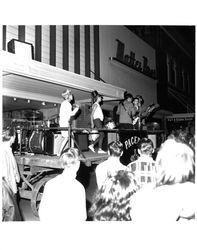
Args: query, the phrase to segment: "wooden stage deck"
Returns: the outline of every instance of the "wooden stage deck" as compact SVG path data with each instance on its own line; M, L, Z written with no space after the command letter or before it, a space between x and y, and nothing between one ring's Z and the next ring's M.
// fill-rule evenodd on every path
M60 161L59 162L60 157L53 155L54 156L39 154L34 154L26 153L28 154L15 155L16 161L18 164L35 166L39 167L43 167L57 169L62 169L62 167ZM84 158L81 154L80 159L80 161L84 163L87 167L91 167L92 164L98 164L108 158L108 154L102 154L94 153L91 151L85 151L84 153L83 151Z

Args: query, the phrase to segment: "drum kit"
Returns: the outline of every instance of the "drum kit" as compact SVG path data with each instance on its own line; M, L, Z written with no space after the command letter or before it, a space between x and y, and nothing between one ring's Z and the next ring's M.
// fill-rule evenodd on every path
M14 125L16 129L16 139L14 145L14 151L30 152L37 153L42 153L44 150L44 132L43 128L47 126L43 123L43 114L41 111L37 110L24 110L22 119L20 119L24 122L16 121L11 125Z

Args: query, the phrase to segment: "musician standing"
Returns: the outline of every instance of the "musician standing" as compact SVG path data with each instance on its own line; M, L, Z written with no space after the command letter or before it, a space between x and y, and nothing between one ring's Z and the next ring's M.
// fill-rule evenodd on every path
M133 128L136 129L141 129L141 125L144 124L146 115L146 107L142 104L144 104L144 100L141 95L136 95L135 99L134 97L133 99L133 103L135 111L135 115L133 117L133 122L132 120Z
M71 102L72 102L74 98L71 92L71 90L67 89L62 93L62 97L64 98L64 101L61 103L59 117L59 123L60 127L69 127L70 125L70 123L71 117L75 115L79 109L79 106L77 105L75 105L75 107L72 111L72 106ZM69 138L68 139L69 133L68 135L68 130L62 130L61 133L62 137L62 141L60 147L58 155L60 155Z
M133 97L132 94L125 92L124 96L124 100L123 101L119 103L117 110L117 112L116 112L119 116L119 129L132 129L132 117L135 115L136 111L132 102L133 101Z
M96 90L91 93L92 100L91 115L91 128L102 129L103 127L103 123L104 117L101 105L103 98ZM95 145L98 144L98 149L97 153L101 154L106 153L106 152L102 150L102 146L104 137L104 132L102 131L99 132L99 136L90 146L89 144L89 149L93 152L95 153Z

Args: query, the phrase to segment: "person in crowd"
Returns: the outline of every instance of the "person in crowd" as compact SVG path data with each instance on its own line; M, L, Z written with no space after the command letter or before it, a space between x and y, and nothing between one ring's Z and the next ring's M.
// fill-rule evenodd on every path
M3 222L12 221L21 221L23 220L21 214L17 201L15 195L10 187L4 177L2 179L2 220Z
M190 140L193 136L186 130L182 129L175 129L177 130L173 130L168 136L169 140L170 138L174 138L178 141L180 141L188 145Z
M39 217L41 221L57 222L61 223L70 222L80 222L85 221L87 217L86 206L86 197L85 190L82 184L78 181L76 179L77 172L80 166L79 153L78 149L70 147L64 150L60 158L60 161L64 169L62 173L47 182L45 185L39 208Z
M16 137L16 133L14 127L10 127L3 129L3 135L2 142L3 140L2 147L2 177L4 177L14 194L17 194L18 190L17 185L20 181L20 176L18 167L14 156L12 152L12 145L14 142Z
M106 179L108 177L115 174L118 170L126 170L126 166L125 166L120 162L120 158L123 153L123 144L119 141L114 141L108 144L108 155L109 155L108 159L104 161L97 166L95 171L96 175L98 189L99 187L100 189Z
M70 126L71 118L72 117L78 112L79 108L79 107L76 103L74 110L73 108L71 103L72 103L74 97L73 96L71 92L71 90L67 89L62 93L62 96L64 99L65 100L61 103L59 117L59 123L60 127L68 127ZM62 137L62 141L60 146L58 155L59 157L61 153L65 146L68 141L68 130L62 130L61 133Z
M196 198L194 179L194 153L192 149L184 143L171 138L166 140L162 145L158 153L156 160L157 171L156 184L154 188L146 189L140 189L136 194L133 201L133 208L131 212L131 215L134 221L139 222L163 222L180 221L185 219L190 220L195 218L195 196Z
M17 200L18 200L18 184L20 181L20 175L18 167L14 156L12 152L12 144L14 143L16 136L16 132L13 126L3 129L2 144L1 158L2 170L2 220L5 221L18 221L22 220Z
M192 135L194 136L190 138L189 141L189 145L193 150L195 153L195 135Z
M94 128L98 129L102 129L103 127L103 123L104 117L103 112L101 106L102 100L103 98L96 90L91 93L92 99L91 116L91 128L94 129ZM99 135L96 139L96 140L92 142L93 143L89 145L89 149L93 152L95 153L95 145L99 144L98 145L98 153L101 154L106 153L102 148L104 136L104 132L100 131L99 130Z
M100 189L97 190L93 199L92 205L88 213L90 218L94 221L131 221L132 219L130 213L132 206L132 195L136 192L138 188L132 174L128 172L123 170L119 170L116 174L108 177L103 184Z
M116 112L118 116L119 114L119 128L122 129L132 129L132 121L133 117L136 113L136 109L134 107L133 102L132 104L133 98L132 94L128 93L127 94L127 90L124 94L124 100L119 103L119 104Z
M141 138L138 144L138 152L139 156L138 159L130 163L127 167L128 171L130 171L134 173L135 177L137 182L140 187L144 186L144 184L152 184L154 185L156 181L156 169L155 162L152 157L152 153L154 152L154 146L152 140L148 138Z

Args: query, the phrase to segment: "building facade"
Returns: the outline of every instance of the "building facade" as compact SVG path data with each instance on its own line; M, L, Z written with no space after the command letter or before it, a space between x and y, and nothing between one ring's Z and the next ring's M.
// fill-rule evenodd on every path
M72 79L78 78L81 84L76 88L86 90L86 85L88 81L88 92L95 89L102 94L105 94L112 99L117 99L117 101L104 103L104 108L107 112L107 115L111 116L113 108L123 96L123 92L126 90L134 95L139 94L143 96L146 105L157 102L157 84L156 61L156 54L154 49L125 26L108 26L103 25L99 26L89 25L5 25L2 27L3 39L2 50L8 52L9 42L13 39L32 44L33 46L33 60L42 64L38 64L44 67L50 66L50 73L59 69L66 74L72 74ZM88 98L82 98L82 92L78 99L83 102L82 115L78 120L78 127L84 126L85 127L89 125L85 116L88 112ZM11 81L7 84L6 76L3 79L3 87L7 90L6 95L9 96L9 89L12 83ZM60 95L54 99L60 105L61 100ZM46 120L48 115L45 107L44 111ZM42 93L47 96L48 95L52 100L52 95ZM11 92L13 97L19 90L17 89L16 93ZM110 97L110 89L113 90ZM75 84L74 80L70 81ZM44 99L41 101L49 101Z

